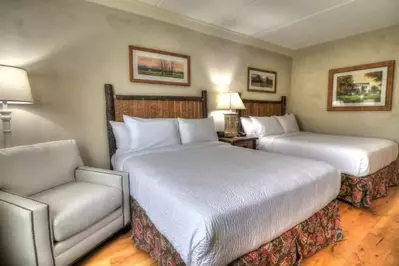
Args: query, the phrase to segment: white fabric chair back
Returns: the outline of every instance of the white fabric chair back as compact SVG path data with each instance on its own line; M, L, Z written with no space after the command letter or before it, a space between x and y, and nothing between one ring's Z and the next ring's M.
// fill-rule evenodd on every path
M57 141L24 146L20 146L4 149L0 149L0 189L9 191L20 194L24 196L29 196L40 192L75 180L74 173L75 169L83 165L75 140L64 140L62 141Z

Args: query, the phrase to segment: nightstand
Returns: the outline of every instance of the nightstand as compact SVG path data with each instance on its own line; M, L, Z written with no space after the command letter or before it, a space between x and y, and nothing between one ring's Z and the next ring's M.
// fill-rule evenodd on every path
M255 137L232 137L234 138L219 137L219 141L229 143L234 146L243 147L245 148L256 149L256 140L259 138Z

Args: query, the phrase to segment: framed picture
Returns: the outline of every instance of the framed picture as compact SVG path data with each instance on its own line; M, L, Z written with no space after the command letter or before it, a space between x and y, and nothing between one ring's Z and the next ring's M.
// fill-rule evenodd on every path
M149 83L156 84L174 85L183 86L190 86L190 56L168 52L152 49L133 46L129 46L130 78L131 82Z
M331 111L390 111L392 108L392 99L395 61L384 61L386 62L381 62L356 66L329 70L328 106L326 110Z
M250 91L258 92L271 93L276 93L277 79L277 72L266 70L259 69L255 68L248 68L248 85L247 90Z

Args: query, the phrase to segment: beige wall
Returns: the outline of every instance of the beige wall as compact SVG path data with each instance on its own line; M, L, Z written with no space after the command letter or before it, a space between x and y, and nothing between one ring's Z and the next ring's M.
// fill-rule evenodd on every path
M396 60L397 66L399 62L399 26L396 26L362 35L304 49L297 52L294 56L291 91L289 101L289 111L297 114L305 130L349 135L374 136L388 138L399 142L399 69L396 70L394 86L393 103L392 111L388 112L327 112L328 73L330 69L389 60Z
M221 83L232 83L228 86L235 91L243 91L243 97L265 99L277 99L289 93L292 62L291 58L196 32L135 15L106 8L78 0L56 0L52 1L40 0L1 0L0 5L0 64L20 66L27 68L31 83L35 105L16 108L13 113L13 133L14 145L26 144L59 139L76 138L87 165L108 166L108 160L103 89L103 83L113 83L118 94L198 95L202 89L210 90L210 109L214 108L217 89L222 88ZM128 73L128 48L130 44L191 55L192 65L192 87L179 87L130 83ZM274 95L258 93L246 93L246 75L248 66L274 70L278 72L278 93Z

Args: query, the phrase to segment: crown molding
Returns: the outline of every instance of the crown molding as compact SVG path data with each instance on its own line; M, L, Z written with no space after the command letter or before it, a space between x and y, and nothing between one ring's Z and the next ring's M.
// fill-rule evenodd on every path
M150 5L134 0L85 0L85 1L116 9L154 19L186 28L199 32L228 40L262 49L287 56L292 57L294 51L290 49L242 34L226 29L210 24L199 21L179 14Z

